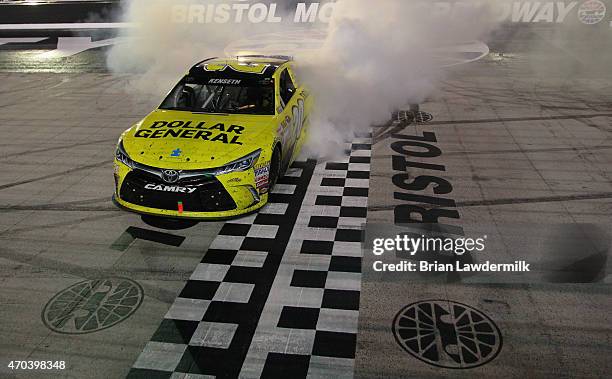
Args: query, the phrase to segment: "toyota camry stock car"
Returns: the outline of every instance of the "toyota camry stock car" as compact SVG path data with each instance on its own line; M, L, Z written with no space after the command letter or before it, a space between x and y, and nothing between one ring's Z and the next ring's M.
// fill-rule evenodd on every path
M114 174L116 187L113 201L120 207L133 212L170 218L209 219L233 217L255 211L267 203L269 191L296 157L305 139L311 102L306 90L296 80L290 58L247 56L233 59L212 58L201 62L192 67L168 95L159 107L121 135L116 149Z

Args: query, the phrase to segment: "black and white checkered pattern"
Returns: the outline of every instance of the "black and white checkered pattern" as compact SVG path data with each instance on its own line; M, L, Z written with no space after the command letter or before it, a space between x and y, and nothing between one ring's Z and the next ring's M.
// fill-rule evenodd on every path
M298 162L276 186L267 205L258 213L239 220L226 223L135 363L128 377L195 377L298 377L315 376L352 377L354 362L361 277L361 225L366 222L371 150L370 135L347 144L348 156L338 161L318 164L314 161Z

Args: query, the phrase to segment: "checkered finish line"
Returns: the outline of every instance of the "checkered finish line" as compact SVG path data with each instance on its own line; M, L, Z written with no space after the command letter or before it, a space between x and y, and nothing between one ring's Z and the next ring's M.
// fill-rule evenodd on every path
M346 145L347 156L334 162L318 163L314 161L296 162L275 187L268 204L256 214L226 223L221 230L128 374L128 378L203 378L352 377L354 363L361 278L361 243L362 225L366 222L371 153L371 135L359 137Z

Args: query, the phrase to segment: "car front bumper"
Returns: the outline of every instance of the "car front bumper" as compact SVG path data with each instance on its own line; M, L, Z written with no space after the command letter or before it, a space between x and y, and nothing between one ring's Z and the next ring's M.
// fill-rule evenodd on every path
M147 215L168 218L200 220L224 220L247 215L252 213L260 209L268 202L264 199L250 207L242 209L237 209L228 211L208 212L180 212L177 210L169 210L152 208L141 206L124 201L114 195L113 198L113 203L121 209L131 212L143 215Z
M161 179L138 170L132 170L116 161L115 170L115 193L113 197L114 203L122 209L141 214L172 218L177 218L201 220L227 219L251 213L267 204L268 194L262 194L257 190L253 171L239 172L218 178L213 176L199 179L195 181L182 182L175 184L164 183Z

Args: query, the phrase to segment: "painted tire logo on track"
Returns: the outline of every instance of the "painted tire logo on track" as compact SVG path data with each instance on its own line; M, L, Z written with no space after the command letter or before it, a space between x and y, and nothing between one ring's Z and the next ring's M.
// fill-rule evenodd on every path
M406 351L420 360L434 366L453 369L468 369L483 365L494 359L500 351L502 346L502 336L498 327L490 318L480 311L470 306L458 302L442 300L426 300L411 304L403 308L396 316L393 322L393 334L398 344Z
M102 279L88 280L77 283L56 294L46 305L42 313L42 319L46 326L55 332L69 334L82 334L94 332L111 327L130 317L139 307L143 299L143 290L139 284L129 279L113 277Z

